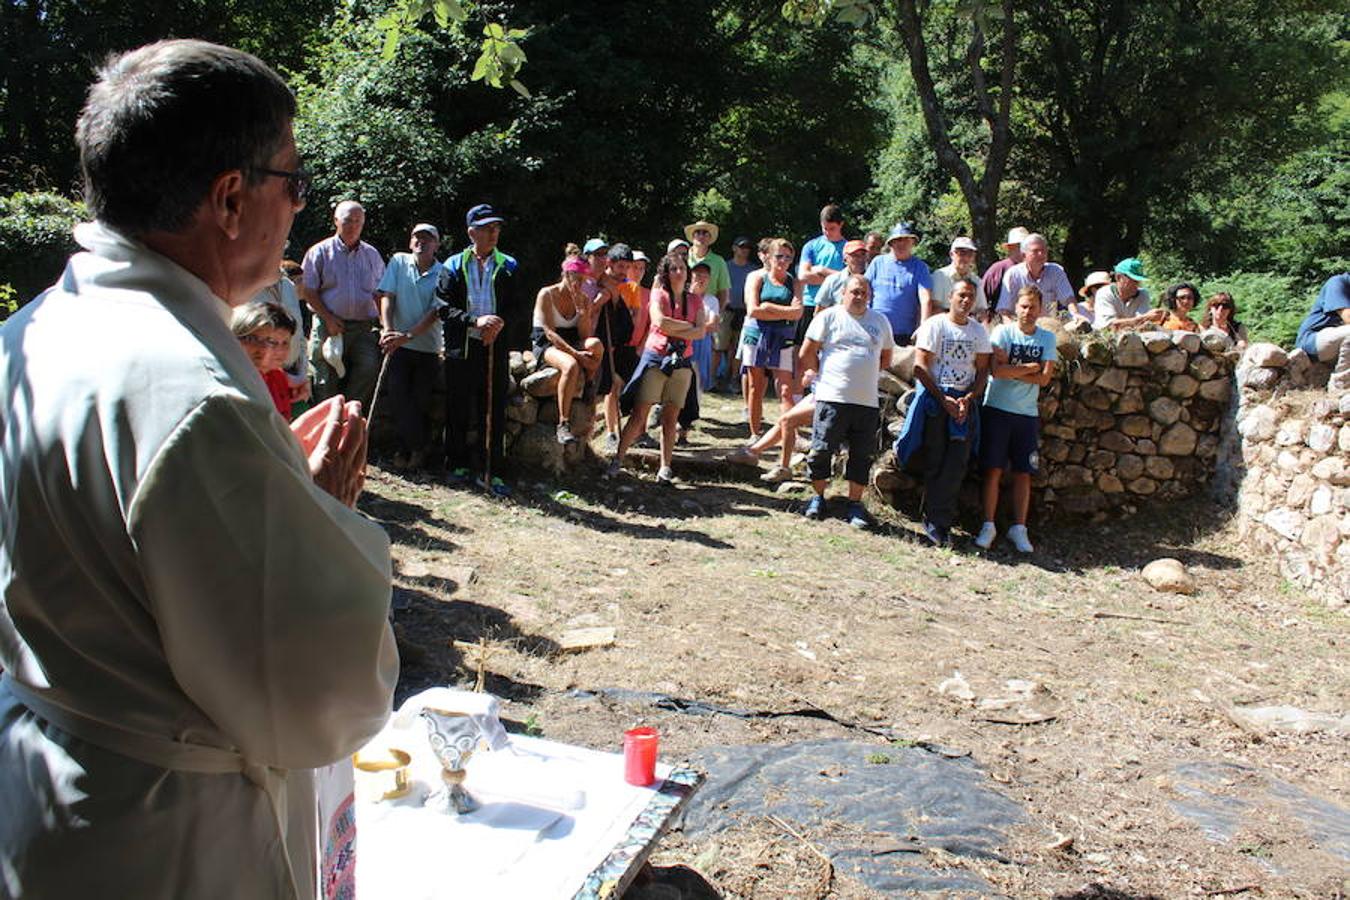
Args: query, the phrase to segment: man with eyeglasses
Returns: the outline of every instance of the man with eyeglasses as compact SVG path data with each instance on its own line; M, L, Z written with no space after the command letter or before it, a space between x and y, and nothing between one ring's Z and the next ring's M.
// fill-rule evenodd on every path
M381 362L378 287L386 266L376 248L361 240L366 214L360 203L349 199L337 204L334 213L335 234L311 247L304 256L301 295L319 320L311 336L311 359L314 371L314 395L319 402L339 393L361 402L364 409L369 410ZM342 338L341 373L336 372L322 351L325 338L337 336Z
M80 246L56 284L0 327L0 677L0 890L4 897L311 898L352 878L350 821L322 814L316 788L323 774L351 779L350 755L379 731L389 715L399 662L389 618L390 538L355 510L365 465L366 426L353 403L334 402L289 427L278 413L264 381L230 328L231 313L275 279L287 234L304 201L296 190L295 99L279 76L249 54L201 41L158 42L111 59L100 71L74 132L92 218L75 229Z

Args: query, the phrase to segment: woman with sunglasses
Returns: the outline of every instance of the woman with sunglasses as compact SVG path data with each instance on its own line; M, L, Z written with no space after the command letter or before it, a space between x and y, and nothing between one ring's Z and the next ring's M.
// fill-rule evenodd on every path
M1235 319L1235 302L1228 292L1219 292L1207 299L1202 321L1202 328L1207 331L1217 331L1227 336L1233 343L1234 347L1240 351L1245 349L1249 340L1246 327Z
M1199 301L1199 290L1194 284L1182 282L1168 286L1163 296L1163 303L1168 312L1162 326L1165 330L1174 331L1181 330L1199 333L1201 327L1189 316Z
M782 412L786 412L792 405L792 386L794 367L795 324L803 315L802 285L790 273L795 249L791 242L779 237L771 242L765 268L748 275L745 286L746 317L742 332L740 350L743 371L748 373L747 406L751 439L759 438L762 427L763 403L769 371L773 371Z

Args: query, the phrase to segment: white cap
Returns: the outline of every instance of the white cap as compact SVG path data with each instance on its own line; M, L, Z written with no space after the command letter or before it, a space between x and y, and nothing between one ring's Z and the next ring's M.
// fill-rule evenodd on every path
M1009 231L1004 246L1020 246L1029 235L1028 229L1019 226L1013 228Z
M677 238L670 241L667 246L667 253L673 252L678 248L682 247L687 248L691 246L687 240Z
M960 249L972 251L977 251L978 248L974 241L968 237L962 236L958 236L951 242L950 249L954 251Z
M440 235L436 226L426 223L418 223L412 227L411 234L416 234L420 232L430 232L436 240L440 241Z
M642 250L633 250L633 261L638 262L650 262L649 258Z

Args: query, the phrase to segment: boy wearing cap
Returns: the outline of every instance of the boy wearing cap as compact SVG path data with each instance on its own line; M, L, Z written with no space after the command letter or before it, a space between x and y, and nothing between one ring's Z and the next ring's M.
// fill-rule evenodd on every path
M990 340L993 354L992 375L985 393L981 418L980 461L985 472L983 490L984 524L974 543L987 550L996 538L995 517L1003 469L1012 469L1012 502L1014 523L1007 535L1020 553L1034 552L1026 531L1032 477L1037 469L1040 419L1038 403L1039 390L1052 380L1057 356L1055 335L1035 324L1041 312L1040 290L1030 286L1022 289L1014 304L1016 321L995 327Z
M977 246L973 240L964 236L959 236L952 241L949 251L951 263L932 272L933 286L931 297L931 309L924 315L924 319L937 312L946 312L949 306L948 300L954 283L959 280L971 281L976 287L975 318L983 322L989 309L983 284L976 270L976 258Z
M379 343L382 352L389 357L387 372L389 397L393 405L395 427L399 449L394 459L394 468L419 468L424 464L428 443L427 410L435 380L441 372L440 357L443 346L443 333L438 324L438 303L435 293L442 265L435 257L440 242L438 228L421 222L412 228L409 253L395 253L387 266L377 288L381 326Z
M449 483L467 483L476 468L486 487L499 496L509 496L510 490L498 473L504 472L503 433L509 370L508 347L512 342L523 345L525 336L516 334L531 321L515 283L518 261L497 249L503 218L488 204L479 204L467 211L466 222L470 245L444 263L435 292L442 305L438 313L444 325L445 365L447 395L446 456ZM469 441L469 434L476 433L476 441Z
M1167 308L1151 308L1151 299L1147 291L1140 286L1148 280L1144 272L1143 265L1139 259L1131 257L1123 260L1116 265L1113 272L1112 283L1099 289L1094 298L1094 329L1123 330L1149 324L1159 325L1167 319Z

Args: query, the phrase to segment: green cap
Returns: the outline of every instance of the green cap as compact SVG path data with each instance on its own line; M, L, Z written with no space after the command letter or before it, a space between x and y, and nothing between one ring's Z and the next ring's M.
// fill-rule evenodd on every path
M1141 260L1135 257L1131 257L1121 260L1114 268L1114 273L1123 275L1137 282L1143 283L1149 281L1144 272L1144 267Z

